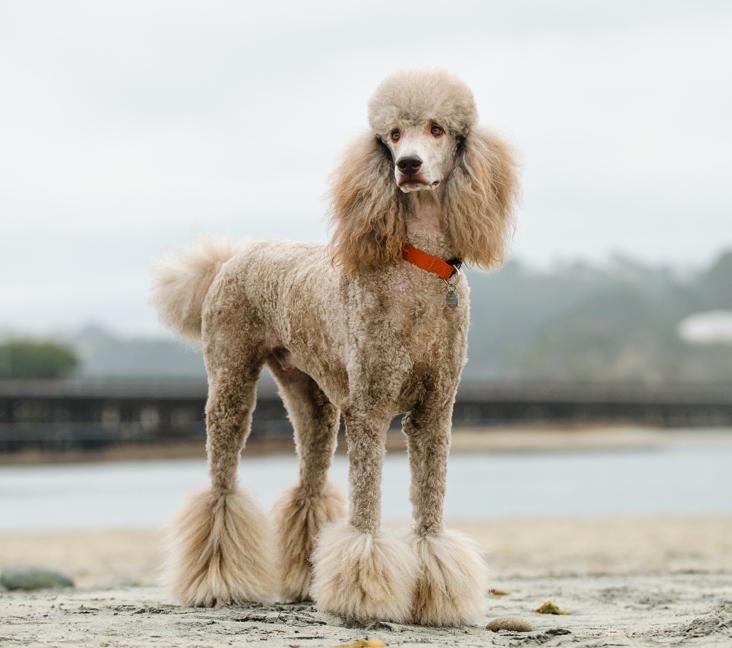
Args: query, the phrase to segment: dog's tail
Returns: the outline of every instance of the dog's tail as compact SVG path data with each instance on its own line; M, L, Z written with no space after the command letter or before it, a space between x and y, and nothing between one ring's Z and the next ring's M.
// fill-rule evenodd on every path
M175 257L162 261L155 267L151 299L162 322L188 339L200 339L203 302L221 266L237 252L237 246L229 242L209 240L203 240L197 246L180 251Z

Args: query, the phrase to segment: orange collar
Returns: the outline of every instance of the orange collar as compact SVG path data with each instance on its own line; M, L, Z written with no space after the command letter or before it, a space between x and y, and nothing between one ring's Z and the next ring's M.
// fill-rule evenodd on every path
M445 280L450 279L459 269L462 263L459 259L452 259L445 261L438 257L430 254L409 244L405 244L402 249L402 258L423 270L430 272Z

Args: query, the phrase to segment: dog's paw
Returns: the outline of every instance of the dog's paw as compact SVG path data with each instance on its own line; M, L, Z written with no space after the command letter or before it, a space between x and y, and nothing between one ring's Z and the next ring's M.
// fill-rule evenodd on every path
M334 614L348 621L366 623L377 620L403 623L410 620L417 566L415 556L405 541L397 536L380 531L375 534L364 533L347 524L335 523L326 527L321 531L313 557L314 570L311 590L318 609Z
M275 525L279 554L280 589L283 598L288 601L302 601L311 596L310 592L312 575L311 556L320 530L329 523L342 519L346 512L346 503L344 497L336 485L328 482L319 496L309 497L300 485L284 492L275 504L272 512Z
M411 621L417 624L435 626L455 626L475 624L481 621L484 613L484 597L486 578L486 566L477 544L462 534L452 531L444 531L439 534L422 536L412 534L409 541L418 560L419 570L411 608Z
M208 489L193 496L179 515L169 537L170 555L167 567L168 585L175 597L184 605L194 607L208 607L249 602L268 602L273 601L275 589L271 534L268 520L248 494L238 488L227 494L220 494Z

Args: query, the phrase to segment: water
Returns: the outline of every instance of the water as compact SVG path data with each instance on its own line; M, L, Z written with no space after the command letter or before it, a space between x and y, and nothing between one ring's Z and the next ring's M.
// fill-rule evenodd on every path
M663 449L604 452L485 454L454 454L450 461L446 515L452 519L540 516L655 515L732 514L732 439L722 439L706 445L672 446ZM189 493L207 484L205 461L197 460L0 468L0 530L160 527L169 521ZM243 459L240 469L240 481L268 508L282 489L295 481L296 459L290 456ZM406 455L396 454L386 458L383 483L383 514L386 519L407 519L410 514L408 499L408 468ZM335 458L331 477L345 489L347 482L347 460L340 456Z

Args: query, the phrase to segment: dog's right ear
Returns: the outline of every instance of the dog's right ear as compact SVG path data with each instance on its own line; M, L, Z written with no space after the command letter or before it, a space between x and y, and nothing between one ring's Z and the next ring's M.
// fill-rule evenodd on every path
M332 179L331 219L335 228L330 244L330 252L334 264L345 274L378 267L401 258L401 252L406 239L406 205L393 177L393 164L389 150L373 133L369 132L356 139L346 150L341 162Z

